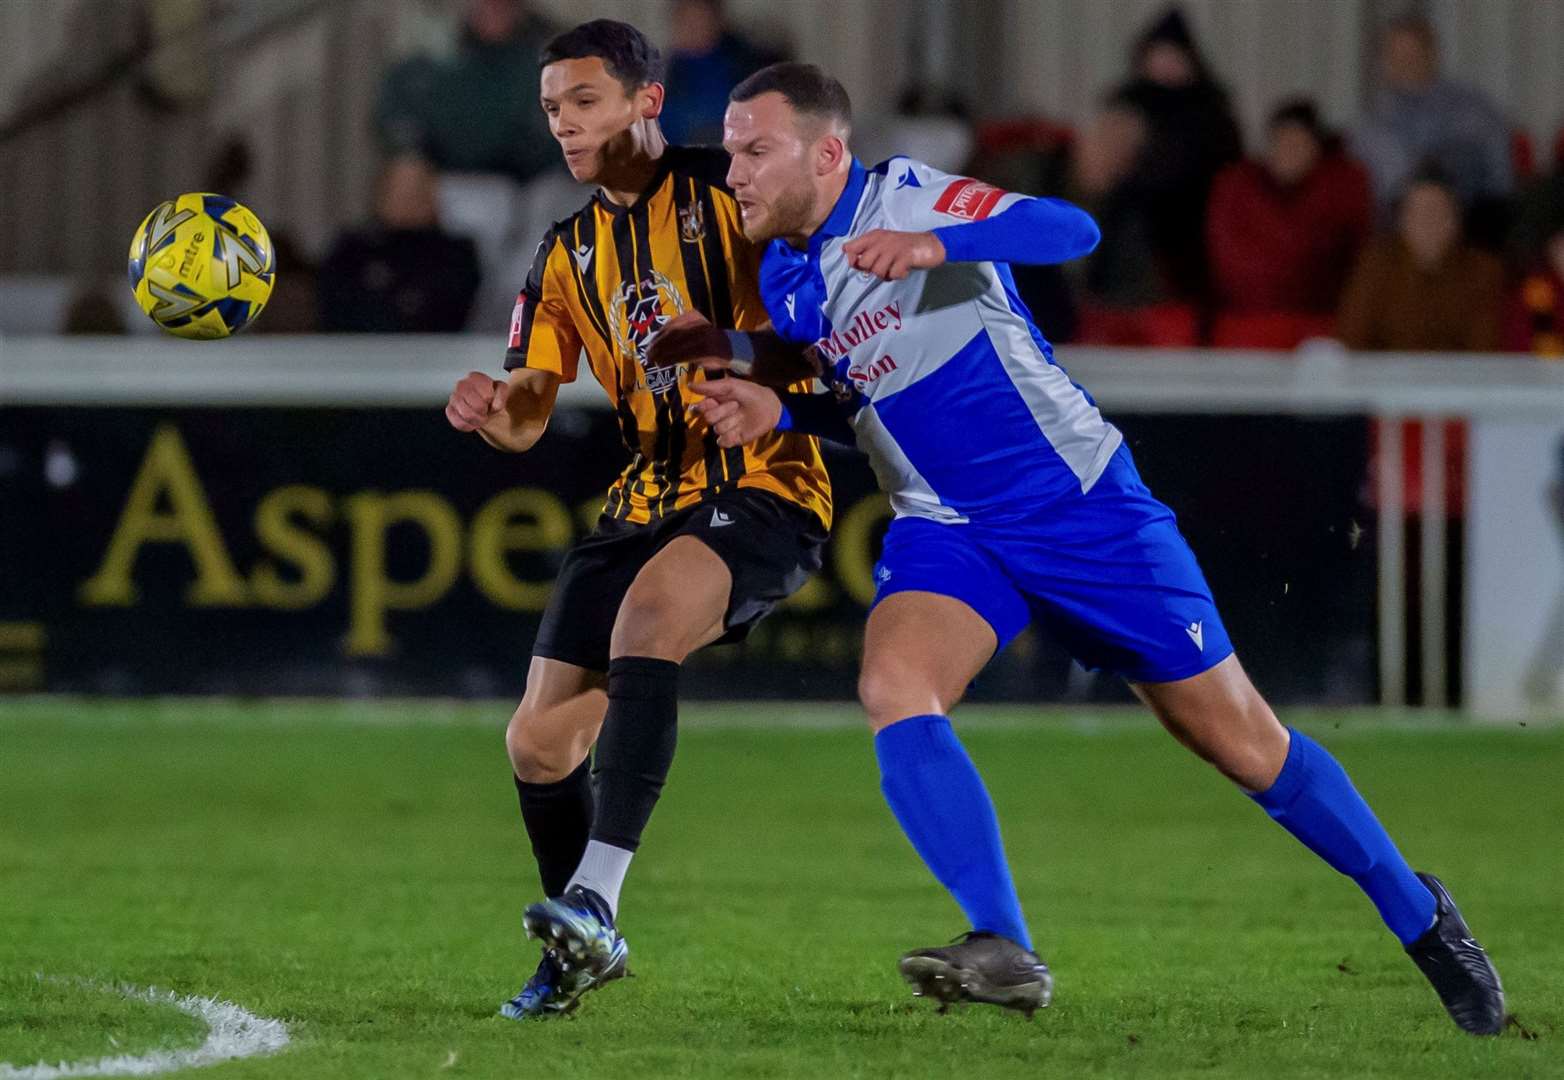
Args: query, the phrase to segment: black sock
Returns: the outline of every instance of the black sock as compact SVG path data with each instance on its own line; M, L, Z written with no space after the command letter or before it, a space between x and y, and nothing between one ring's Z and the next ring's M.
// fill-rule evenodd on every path
M552 897L561 895L579 864L587 843L593 819L593 797L589 758L562 780L550 783L531 783L515 778L521 811L546 895Z
M595 757L594 771L597 781L596 809L590 839L635 852L673 761L676 740L678 663L646 657L621 657L610 661L607 685L609 702Z

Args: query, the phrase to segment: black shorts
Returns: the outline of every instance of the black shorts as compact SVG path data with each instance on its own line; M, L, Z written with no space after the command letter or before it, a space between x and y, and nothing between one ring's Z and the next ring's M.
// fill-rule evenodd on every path
M819 569L827 530L813 513L770 493L754 489L739 489L673 513L648 524L631 524L603 516L594 531L569 551L554 585L533 648L533 656L553 659L595 671L607 671L612 630L623 598L642 567L675 537L696 536L724 561L733 578L724 623L726 631L714 644L740 642L754 625Z

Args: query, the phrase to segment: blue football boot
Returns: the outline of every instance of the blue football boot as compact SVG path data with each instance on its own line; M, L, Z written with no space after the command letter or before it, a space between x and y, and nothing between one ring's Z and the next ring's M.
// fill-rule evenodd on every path
M583 994L604 984L627 975L628 945L616 929L605 902L593 891L573 886L561 897L548 899L528 907L524 915L524 926L529 937L541 939L545 949L545 961L551 952L559 971L549 1003L559 1005L550 1011L568 1013L575 1008Z

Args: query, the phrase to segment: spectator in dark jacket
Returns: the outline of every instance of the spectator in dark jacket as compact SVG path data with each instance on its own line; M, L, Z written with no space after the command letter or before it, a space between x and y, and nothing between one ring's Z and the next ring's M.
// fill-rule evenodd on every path
M1428 352L1497 350L1504 277L1499 259L1468 245L1463 238L1461 208L1458 195L1448 181L1429 173L1412 182L1398 205L1396 232L1370 244L1362 255L1345 291L1338 326L1340 338L1353 349Z
M1133 78L1111 95L1116 106L1137 110L1146 122L1146 140L1130 184L1145 202L1151 243L1167 284L1177 296L1199 300L1206 295L1205 215L1212 182L1218 170L1241 156L1241 139L1226 91L1214 80L1196 46L1185 17L1176 6L1163 14L1138 41L1133 55Z
M384 148L391 155L415 154L432 163L437 170L505 174L522 183L558 162L558 153L538 101L538 56L555 28L530 12L524 0L467 0L457 55L448 61L416 56L393 67L384 80L376 110L376 124Z
M391 162L380 178L374 224L340 236L320 271L320 320L323 331L391 333L404 332L447 333L462 330L469 314L480 279L478 257L471 239L447 235L438 225L436 195L437 176L427 163L406 156Z
M1215 180L1207 219L1208 245L1215 298L1220 316L1270 315L1333 316L1359 250L1371 230L1372 205L1366 170L1341 152L1338 141L1324 132L1312 102L1290 102L1275 110L1269 122L1267 147L1262 157L1228 166Z

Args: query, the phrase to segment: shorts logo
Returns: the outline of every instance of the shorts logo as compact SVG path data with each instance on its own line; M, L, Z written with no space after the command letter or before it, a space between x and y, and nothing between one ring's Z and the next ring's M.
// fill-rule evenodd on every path
M1193 622L1183 629L1200 651L1204 652L1203 635L1203 620Z
M971 178L961 178L947 186L934 205L933 210L955 217L976 221L986 219L1006 193L1001 189Z
M521 339L526 298L524 293L518 296L511 319L509 339L509 349L521 348L523 343Z
M699 243L705 237L705 226L703 206L699 203L692 203L686 208L678 212L681 239L684 243L691 244Z
M714 507L711 522L711 527L721 527L733 524L734 520L719 508Z

